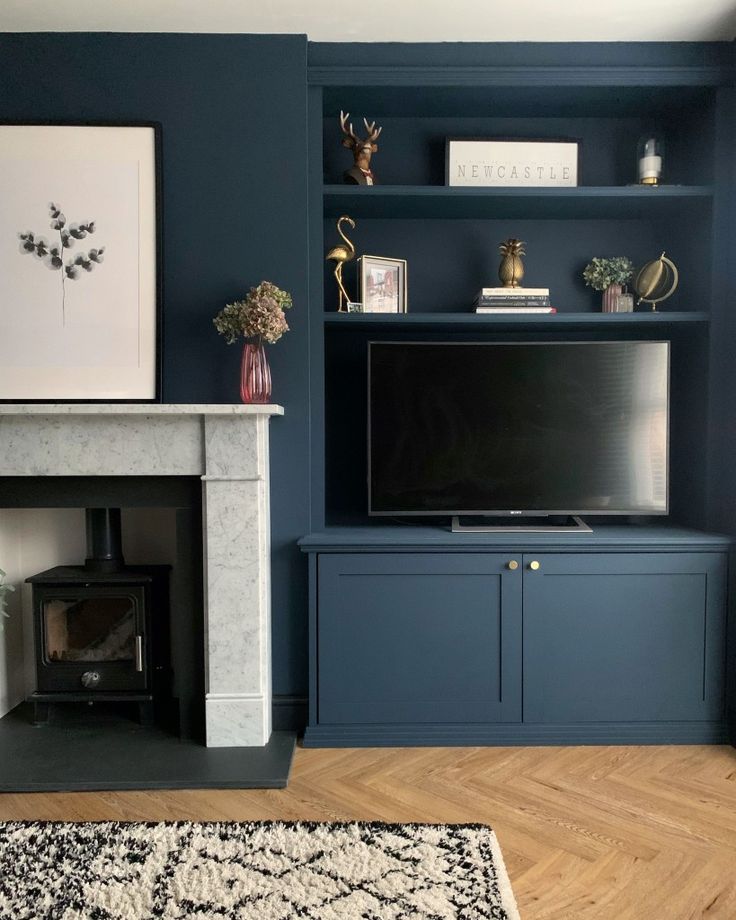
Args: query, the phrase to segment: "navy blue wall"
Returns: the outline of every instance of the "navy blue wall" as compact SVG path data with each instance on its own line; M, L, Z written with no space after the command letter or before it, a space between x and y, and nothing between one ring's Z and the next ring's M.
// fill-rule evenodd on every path
M163 400L177 403L238 402L239 347L226 345L214 330L210 319L219 308L265 278L293 292L295 305L288 319L293 330L271 351L275 401L285 405L286 416L272 422L273 603L274 693L304 695L306 688L306 572L294 541L309 530L308 411L306 107L306 40L305 36L53 34L8 34L0 36L0 120L113 121L156 121L162 125L164 313L163 362Z

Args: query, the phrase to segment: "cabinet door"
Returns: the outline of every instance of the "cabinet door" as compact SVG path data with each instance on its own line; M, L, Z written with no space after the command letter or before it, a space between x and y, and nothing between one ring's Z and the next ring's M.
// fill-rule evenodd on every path
M611 554L546 554L524 557L524 722L561 723L603 721L716 720L722 718L724 690L726 557L716 553L663 553ZM532 561L540 562L536 571L530 568Z
M413 723L519 721L521 717L521 557L517 554L518 569L506 568L513 555L459 554L370 554L320 554L318 564L318 721L322 724L357 723Z

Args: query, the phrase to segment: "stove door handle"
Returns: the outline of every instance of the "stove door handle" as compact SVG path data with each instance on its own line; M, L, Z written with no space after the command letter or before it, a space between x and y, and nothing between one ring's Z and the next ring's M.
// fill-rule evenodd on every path
M136 672L143 672L143 637L140 635L135 635L135 664Z

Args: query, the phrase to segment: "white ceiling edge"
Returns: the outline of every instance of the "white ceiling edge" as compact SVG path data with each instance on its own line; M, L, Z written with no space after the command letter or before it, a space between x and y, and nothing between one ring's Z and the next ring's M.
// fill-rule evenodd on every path
M653 41L730 41L736 36L736 7L733 0L523 0L370 0L362 6L323 0L160 0L0 0L0 32L101 32L306 34L311 41L336 42L561 42L584 41L630 42Z

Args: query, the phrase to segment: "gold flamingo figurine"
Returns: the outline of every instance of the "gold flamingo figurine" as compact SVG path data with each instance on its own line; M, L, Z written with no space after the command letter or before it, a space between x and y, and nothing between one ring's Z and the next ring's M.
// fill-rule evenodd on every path
M334 273L339 292L339 299L338 312L347 312L343 304L351 302L343 283L342 276L344 264L355 257L355 247L341 229L341 223L346 222L355 230L355 221L347 215L341 215L337 221L337 230L345 245L339 244L329 250L326 256L326 261L332 261L336 263Z

